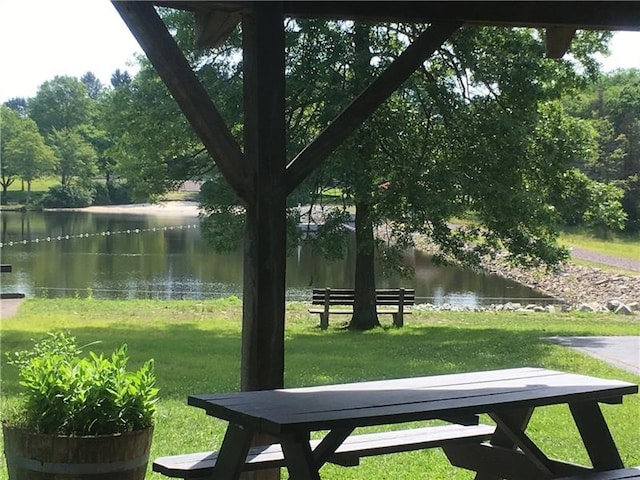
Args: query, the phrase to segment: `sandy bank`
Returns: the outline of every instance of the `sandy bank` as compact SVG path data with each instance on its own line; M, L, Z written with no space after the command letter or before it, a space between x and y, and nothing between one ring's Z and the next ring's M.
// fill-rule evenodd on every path
M167 201L168 202L120 205L95 206L73 209L50 209L61 211L74 211L95 213L139 214L163 216L188 216L197 217L200 211L198 202L184 201Z

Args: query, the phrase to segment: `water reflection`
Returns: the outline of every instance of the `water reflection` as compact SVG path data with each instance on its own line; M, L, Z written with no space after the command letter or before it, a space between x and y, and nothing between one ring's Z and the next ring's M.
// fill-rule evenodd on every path
M217 254L201 239L198 219L194 217L162 217L126 214L109 214L57 212L33 213L3 212L1 219L0 237L2 261L13 265L13 273L2 275L2 292L21 292L29 296L119 298L198 299L242 294L242 254L240 250L229 254ZM409 251L405 256L405 262L416 270L413 278L383 278L378 280L378 287L412 287L416 289L417 302L473 306L481 304L542 299L542 295L526 287L496 276L471 272L457 268L434 265L429 256L417 251ZM354 272L354 248L351 244L343 261L329 261L314 255L311 247L303 244L287 259L287 295L289 299L309 300L312 287L352 287Z

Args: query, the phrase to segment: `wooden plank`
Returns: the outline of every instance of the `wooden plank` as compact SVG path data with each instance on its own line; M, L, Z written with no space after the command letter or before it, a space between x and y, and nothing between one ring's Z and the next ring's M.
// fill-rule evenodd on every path
M579 9L573 1L522 1L510 3L502 1L440 1L418 2L414 1L370 2L320 1L294 0L285 2L285 15L293 17L354 20L386 23L393 22L426 23L445 20L459 20L467 24L476 25L543 27L550 25L569 25L581 29L626 30L640 30L640 6L638 2L620 1L581 1ZM215 9L232 11L250 9L252 3L245 1L215 1L203 2L199 0L156 0L156 4L195 11L202 8L203 4Z
M482 375L475 374L445 375L439 377L428 377L311 388L260 392L250 392L252 396L190 396L189 403L206 409L208 413L221 418L251 423L259 420L260 426L275 434L288 429L321 429L350 424L359 426L437 418L454 412L471 414L488 412L505 407L522 408L570 402L610 399L637 392L638 386L625 382L611 381L541 369L513 369L500 372L486 372ZM259 417L253 418L254 412L259 412Z
M408 1L380 2L314 2L296 0L287 2L285 13L291 16L387 22L432 22L456 20L473 25L498 25L540 27L551 25L566 25L581 29L640 30L640 6L637 2L611 1L604 2L590 1L580 2L580 8L576 8L575 2L567 1L522 1L518 2L488 1L445 1L423 2Z
M374 81L310 144L301 151L288 165L286 174L287 192L291 192L310 174L347 138L418 68L438 48L459 28L460 22L447 23L434 23L420 36Z
M356 466L359 458L372 456L439 447L456 443L480 442L489 438L494 431L494 427L486 425L463 426L459 425L443 425L395 431L354 435L344 438L350 430L336 433L337 441L332 439L323 445L326 440L310 440L310 446L313 451L315 464L324 463L324 459L343 466ZM157 458L153 463L153 470L170 477L189 478L196 478L210 475L218 457L218 452L201 452L197 453ZM279 444L255 447L249 450L246 458L245 471L284 466L284 456Z

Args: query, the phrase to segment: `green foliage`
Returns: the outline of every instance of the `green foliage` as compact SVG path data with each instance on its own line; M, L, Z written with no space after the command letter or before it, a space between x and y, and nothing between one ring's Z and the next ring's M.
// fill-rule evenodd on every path
M111 204L121 205L124 204L129 204L133 202L133 194L131 185L126 182L111 182L107 184L109 196L109 200Z
M94 191L88 187L77 185L57 185L50 188L40 201L42 206L46 208L81 208L89 206L94 202Z
M572 169L563 173L561 181L557 182L554 203L561 221L568 226L587 226L600 235L606 237L614 230L623 230L626 215L620 202L624 194L623 190L614 185L596 181L591 179L578 169Z
M592 198L589 206L584 215L585 224L591 228L603 238L610 236L611 230L622 230L627 216L622 207L621 202L624 192L619 188L612 184L594 182L590 185L589 192Z
M92 205L107 205L111 204L108 187L104 183L98 182L93 182L91 186L93 193L93 200Z
M85 357L81 356L82 350L77 344L76 339L64 333L52 333L47 337L34 343L32 349L16 352L9 359L8 363L19 367L20 385L25 388L20 418L8 420L23 428L49 434L76 435L98 435L127 432L147 428L154 423L158 390L155 386L155 379L153 361L149 360L137 371L127 371L128 358L126 344L116 349L109 357L91 352Z
M74 130L65 128L60 130L54 129L51 134L49 140L52 145L57 158L56 172L60 177L62 186L69 186L74 179L78 179L81 182L87 182L97 171L97 156L95 150L91 144L84 139L77 129Z
M54 130L69 129L91 122L93 104L88 95L87 86L76 78L69 76L57 76L50 80L45 82L39 87L35 97L29 100L28 105L29 116L37 123L42 134L47 135Z
M32 181L53 171L55 159L53 151L45 144L44 140L38 131L35 122L28 118L19 116L16 112L4 106L0 106L0 116L2 124L2 135L0 135L0 183L5 193L7 189L17 178L21 178L27 182L30 190Z
M615 185L623 189L624 194L620 201L626 214L625 231L632 233L640 231L640 69L629 69L615 72L601 76L598 81L575 95L566 96L563 101L568 111L573 115L582 119L590 124L595 132L598 147L596 155L576 162L576 166L593 180Z

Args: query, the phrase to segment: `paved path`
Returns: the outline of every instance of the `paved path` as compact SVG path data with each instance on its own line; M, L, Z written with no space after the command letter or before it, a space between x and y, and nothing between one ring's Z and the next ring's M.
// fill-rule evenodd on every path
M0 299L0 319L5 318L9 318L15 315L19 307L25 299L23 298L11 299Z
M571 257L573 258L615 267L632 271L640 272L640 257L636 259L632 259L614 256L578 248L571 248Z
M606 337L549 337L550 341L575 349L606 362L618 368L623 369L640 376L640 336L608 336Z

